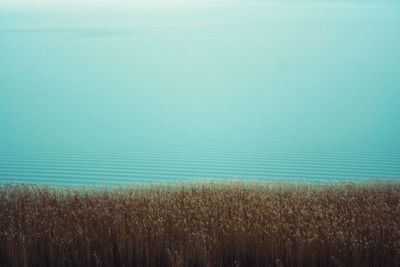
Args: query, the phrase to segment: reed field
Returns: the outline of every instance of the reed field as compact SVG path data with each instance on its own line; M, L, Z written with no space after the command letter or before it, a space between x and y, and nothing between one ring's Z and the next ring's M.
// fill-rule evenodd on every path
M66 266L77 267L104 266L115 267L142 266L273 266L282 267L301 266L305 267L324 266L380 266L385 267L400 266L400 182L372 182L361 184L328 184L262 183L211 183L169 186L135 186L124 188L57 188L29 185L0 185L0 267L62 267Z

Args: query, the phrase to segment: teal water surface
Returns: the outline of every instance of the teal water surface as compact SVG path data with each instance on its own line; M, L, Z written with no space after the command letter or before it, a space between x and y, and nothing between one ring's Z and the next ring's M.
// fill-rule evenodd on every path
M325 181L400 178L400 5L395 1L294 1L212 1L173 5L150 4L104 7L32 7L0 5L0 181L67 185L78 184L106 184L160 182L193 179L280 179Z

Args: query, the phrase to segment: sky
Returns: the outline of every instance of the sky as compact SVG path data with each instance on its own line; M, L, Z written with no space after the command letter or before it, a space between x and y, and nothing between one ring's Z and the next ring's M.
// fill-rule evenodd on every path
M154 6L173 7L180 6L201 5L212 2L215 3L221 0L112 0L114 1L106 0L87 0L83 1L79 0L0 0L0 7L16 7L20 8L24 7L47 8L64 8L68 7L77 8L90 8L97 7L95 8L108 7L119 8L124 7L147 6Z
M26 7L45 8L64 8L68 7L77 8L99 8L103 7L110 8L121 8L141 6L152 6L173 7L171 8L182 6L198 6L200 5L230 2L244 3L255 2L260 2L260 0L249 0L245 1L235 0L0 0L0 8L9 7L15 7L22 8ZM350 4L354 3L361 4L367 4L399 3L399 0L277 0L264 0L261 2L273 2L280 3L285 2L292 3L307 2L343 4Z

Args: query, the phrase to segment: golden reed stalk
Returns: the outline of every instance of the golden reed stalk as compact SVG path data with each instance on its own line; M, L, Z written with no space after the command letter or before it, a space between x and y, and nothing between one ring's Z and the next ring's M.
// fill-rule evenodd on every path
M400 266L400 182L378 182L363 184L345 184L335 185L231 183L217 184L201 184L178 186L166 186L130 187L126 189L90 189L80 188L58 189L39 186L17 185L0 185L0 266L15 267L61 267L68 266L75 267L108 266L112 267L147 266L274 266L281 267L302 266L306 267L323 266L387 267Z

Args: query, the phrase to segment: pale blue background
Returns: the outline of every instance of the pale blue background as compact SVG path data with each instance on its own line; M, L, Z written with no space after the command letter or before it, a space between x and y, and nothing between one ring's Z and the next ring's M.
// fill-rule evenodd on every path
M242 1L210 2L193 6L136 6L108 8L31 8L0 6L0 180L6 182L37 182L61 184L135 182L171 179L229 178L354 179L379 177L400 178L400 5L394 1Z

